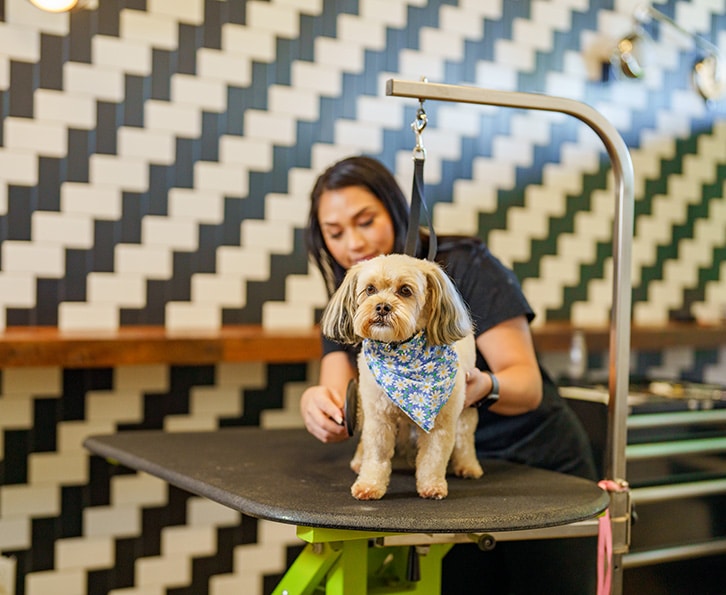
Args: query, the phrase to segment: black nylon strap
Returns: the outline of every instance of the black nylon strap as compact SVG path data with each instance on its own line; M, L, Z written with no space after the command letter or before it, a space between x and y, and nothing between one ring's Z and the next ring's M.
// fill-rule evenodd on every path
M422 211L429 231L429 243L427 259L434 262L437 251L437 240L429 213L427 209L424 194L423 169L424 171L424 159L414 158L414 170L410 209L409 222L405 246L405 254L412 256L416 256L419 239L419 228Z

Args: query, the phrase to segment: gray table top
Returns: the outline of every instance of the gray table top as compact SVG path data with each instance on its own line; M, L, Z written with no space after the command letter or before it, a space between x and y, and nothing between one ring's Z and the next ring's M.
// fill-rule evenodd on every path
M84 445L93 453L163 479L176 486L254 517L303 526L401 533L471 533L535 529L557 526L593 518L608 507L610 497L593 482L575 477L501 461L483 460L484 476L476 481L449 477L449 496L440 502L418 498L412 469L394 469L388 493L380 501L356 501L349 492L356 475L347 467L355 445L352 440L343 444L327 445L320 443L304 430L266 430L248 427L199 432L131 431L87 438Z

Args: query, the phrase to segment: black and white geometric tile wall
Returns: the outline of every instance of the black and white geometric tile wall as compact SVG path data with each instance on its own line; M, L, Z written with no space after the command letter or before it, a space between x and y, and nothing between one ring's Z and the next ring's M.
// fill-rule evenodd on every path
M172 487L155 478L113 466L98 457L90 457L81 444L87 435L134 429L161 429L168 431L208 430L231 425L260 425L267 428L300 426L297 402L310 374L305 366L249 364L237 365L222 364L208 367L133 366L98 370L6 369L0 377L0 553L15 558L18 570L17 594L146 593L259 593L285 569L287 547L299 546L294 526L258 521Z
M726 295L726 104L706 105L689 84L696 50L687 38L655 25L646 78L629 82L605 75L603 65L619 37L630 31L637 0L537 0L99 0L98 9L58 15L40 12L25 0L0 0L0 325L55 325L67 330L101 330L136 324L213 329L225 323L261 323L267 326L311 325L325 298L322 282L308 265L302 242L309 190L318 171L342 156L360 152L379 157L393 169L405 190L410 187L414 101L383 96L388 77L561 95L589 103L613 122L629 146L635 166L634 321L660 323L677 311L712 320L722 315ZM316 378L315 366L220 365L209 367L147 366L101 370L2 370L0 381L0 552L18 557L18 593L258 593L284 568L287 545L296 543L291 528L245 519L150 479L87 457L80 444L87 434L148 426L174 430L237 424L298 424L295 402L306 382ZM566 118L537 113L427 102L427 189L437 231L478 234L518 274L540 322L562 318L593 325L606 321L611 296L610 229L614 207L612 183L599 141L583 126ZM726 351L673 351L636 357L635 366L726 383ZM665 0L653 4L684 27L726 48L726 7L719 2Z
M382 84L391 77L555 94L591 103L615 124L632 150L636 173L635 320L643 322L664 321L672 310L686 310L705 318L717 317L726 298L722 261L726 247L724 184L726 161L726 105L707 106L690 86L690 70L697 52L689 40L664 27L654 28L654 50L643 81L603 80L603 65L619 37L630 31L635 2L540 1L306 0L301 2L192 0L102 0L97 10L63 14L42 13L25 0L3 1L0 44L0 326L50 324L66 329L110 329L138 323L215 328L226 322L260 322L266 325L310 325L325 298L318 278L308 267L301 240L311 182L324 166L346 154L364 152L384 159L408 189L413 140L409 125L417 106L410 100L385 97ZM537 113L428 102L427 184L438 230L479 234L518 273L541 321L558 317L597 324L607 318L610 226L614 204L602 147L590 131L573 119ZM669 1L657 6L686 27L726 47L726 16L712 1Z

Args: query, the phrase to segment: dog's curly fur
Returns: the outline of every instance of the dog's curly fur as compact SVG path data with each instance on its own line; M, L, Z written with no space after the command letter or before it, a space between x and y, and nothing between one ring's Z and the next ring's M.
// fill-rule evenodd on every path
M431 345L454 345L458 356L458 369L453 393L437 415L433 429L427 433L416 426L385 394L372 375L361 351L358 361L359 384L363 424L360 442L351 466L359 475L351 489L352 495L359 500L381 499L385 494L389 483L397 437L400 445L411 433L410 426L417 429L416 484L418 493L422 498L443 499L448 493L446 474L449 463L453 472L460 477L479 478L483 472L475 453L474 434L478 418L476 408L464 408L465 392L465 371L475 366L475 348L471 318L453 282L436 263L398 254L378 257L351 267L323 314L321 325L324 335L340 343L357 344L364 338L393 344L406 341L423 329Z

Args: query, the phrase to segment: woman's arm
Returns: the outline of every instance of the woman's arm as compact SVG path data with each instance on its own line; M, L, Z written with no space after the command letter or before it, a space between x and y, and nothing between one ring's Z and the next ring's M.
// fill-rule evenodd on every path
M345 352L337 351L326 354L321 360L319 384L306 389L302 395L300 404L301 412L307 430L314 436L324 443L333 442L339 442L348 438L347 430L344 423L343 414L347 386L350 380L355 377L355 370Z
M519 316L498 324L476 337L476 346L489 365L493 374L495 374L500 386L500 397L498 402L491 406L491 411L501 415L516 415L526 413L537 408L542 400L542 378L535 352L529 325L525 316ZM468 372L466 405L472 405L488 394L492 388L492 382L489 376L477 369Z

